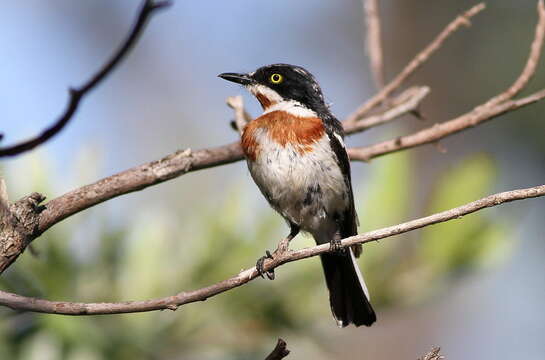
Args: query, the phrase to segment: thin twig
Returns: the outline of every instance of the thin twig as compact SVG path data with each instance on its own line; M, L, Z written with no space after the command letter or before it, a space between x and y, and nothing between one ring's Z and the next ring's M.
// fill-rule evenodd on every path
M363 6L365 11L366 25L367 51L370 61L370 66L372 71L375 84L377 89L384 87L384 76L383 53L381 34L381 25L379 8L378 4L378 0L363 0Z
M372 109L380 104L394 91L398 88L438 49L439 49L446 39L463 25L470 25L470 19L485 8L484 3L480 3L459 16L454 20L423 50L387 85L374 96L361 106L344 121L349 123L353 123L366 114Z
M286 343L283 339L279 338L275 347L272 351L265 359L266 360L279 360L285 358L291 352L287 349L287 345Z
M155 11L166 7L170 5L170 1L155 2L151 0L146 0L143 4L140 10L136 21L130 33L125 41L111 59L86 83L78 88L70 88L68 104L64 112L56 122L37 136L29 140L8 147L0 148L0 157L14 156L30 150L44 143L60 132L73 117L76 112L83 97L96 87L101 81L109 75L112 71L126 56L137 41L148 20Z
M482 106L493 106L510 99L517 94L524 88L535 73L543 47L545 35L545 6L543 0L540 0L537 5L537 11L540 19L536 27L534 39L531 45L531 50L524 69L515 82L506 91L491 99Z
M227 98L226 102L229 107L234 110L235 119L234 124L235 128L241 135L243 131L246 124L252 120L252 117L246 112L244 108L244 104L242 96L238 95L239 96L231 96Z
M352 134L357 132L361 132L401 117L403 115L417 111L422 101L430 93L430 88L426 86L422 86L420 87L412 87L406 90L389 102L388 107L385 111L377 114L370 115L359 120L354 123L344 123L344 129L346 134Z
M163 298L144 301L134 301L114 303L79 303L55 301L26 297L0 290L0 305L6 306L16 310L22 310L47 313L70 315L86 315L109 314L141 312L167 309L175 310L181 305L204 300L244 284L259 276L255 267L242 271L237 275L207 287L192 291L182 292L176 295ZM490 207L513 201L545 196L545 184L534 187L509 191L488 196L479 200L442 212L396 225L350 237L342 240L340 246L344 248L357 244L362 244L390 237L438 223L460 218L465 215ZM293 251L286 251L275 255L273 259L267 259L264 263L264 271L270 271L283 264L315 256L333 251L328 243L316 246Z
M9 211L9 200L5 181L1 176L0 178L0 221L1 221L6 212Z
M440 347L433 347L431 351L424 356L418 359L419 360L440 360L446 358L440 354Z

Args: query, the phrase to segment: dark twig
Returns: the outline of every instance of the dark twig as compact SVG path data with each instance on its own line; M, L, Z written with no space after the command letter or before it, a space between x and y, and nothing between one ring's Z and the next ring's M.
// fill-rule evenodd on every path
M128 37L111 59L86 83L78 88L70 88L68 104L64 112L58 120L50 127L34 138L9 147L0 148L0 157L14 156L30 150L44 143L54 136L59 133L72 118L76 112L83 97L94 88L105 78L110 74L115 67L119 64L135 44L142 32L149 18L155 11L166 7L170 5L169 1L154 2L153 0L146 0L140 9L138 17Z
M278 360L282 359L287 356L291 352L287 349L287 345L286 343L283 339L279 338L277 343L275 347L272 351L265 359L266 360Z

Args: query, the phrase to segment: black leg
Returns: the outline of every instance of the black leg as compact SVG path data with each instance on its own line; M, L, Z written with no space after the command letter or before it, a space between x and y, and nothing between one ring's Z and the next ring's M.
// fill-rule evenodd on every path
M337 233L332 239L330 242L330 248L333 252L334 253L341 255L343 255L346 253L344 248L341 247L341 239L340 234Z

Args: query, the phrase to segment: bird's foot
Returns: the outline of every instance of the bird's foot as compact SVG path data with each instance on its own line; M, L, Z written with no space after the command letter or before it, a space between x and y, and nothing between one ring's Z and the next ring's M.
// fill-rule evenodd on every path
M265 271L264 268L264 263L266 259L275 259L272 255L269 250L266 250L266 255L258 259L256 263L256 269L259 275L260 275L263 279L265 274L269 280L274 280L275 276L274 270Z
M336 237L330 241L330 249L331 249L333 253L339 254L341 255L345 253L345 249L341 247L343 246L341 244L341 239L337 237Z

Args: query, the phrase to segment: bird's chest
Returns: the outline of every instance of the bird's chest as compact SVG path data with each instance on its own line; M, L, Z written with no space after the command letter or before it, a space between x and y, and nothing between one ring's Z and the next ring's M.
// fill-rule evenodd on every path
M264 124L260 124L256 119L254 124L250 123L243 134L242 143L248 162L250 172L254 180L271 205L287 219L301 226L303 230L310 231L317 226L321 219L340 211L345 208L348 200L345 181L329 143L329 139L320 120L311 120L306 124L297 123L294 127L284 123L281 130Z

